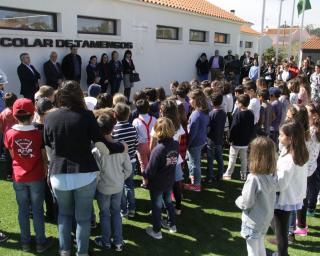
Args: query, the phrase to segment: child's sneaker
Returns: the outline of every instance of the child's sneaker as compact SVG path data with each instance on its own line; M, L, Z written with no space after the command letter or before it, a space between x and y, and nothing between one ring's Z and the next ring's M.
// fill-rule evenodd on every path
M130 218L134 218L135 216L135 210L130 210L128 214L129 219Z
M315 210L311 209L308 209L307 212L307 216L312 217L316 216L315 215Z
M231 180L231 175L225 174L224 174L222 178L224 180Z
M128 211L124 212L121 212L121 217L124 218L128 218L128 214L129 215Z
M1 232L0 233L0 243L4 242L8 240L9 236Z
M97 225L96 220L92 220L91 223L91 229L96 229L97 227Z
M181 215L182 211L181 209L176 209L175 207L175 214L179 216Z
M296 235L303 236L307 236L308 232L308 229L306 228L301 228L297 227L295 231L293 233Z
M45 242L46 243L41 244L37 244L36 247L37 254L38 253L42 253L46 251L48 249L53 246L54 241L52 237L48 237Z
M99 236L94 239L94 243L99 247L106 249L110 249L111 248L111 244L107 243L105 243L102 241L102 237L100 236Z
M59 256L70 256L71 254L71 252L69 251L60 251L59 254Z
M185 189L190 191L201 192L201 186L199 185L188 184L184 184L184 189Z
M240 173L240 178L242 181L246 181L247 177L247 174L245 173Z
M113 246L115 246L115 251L120 252L123 250L123 244L118 244Z
M147 228L146 231L147 234L152 237L159 240L162 239L162 235L161 231L157 232L154 231L152 226L151 226Z
M170 233L176 233L177 231L176 225L170 226L167 220L161 220L161 226L166 229L168 229Z
M31 244L29 243L23 243L22 246L22 251L26 252L30 252L31 250Z
M290 244L290 245L296 242L295 238L295 234L293 233L289 233L288 236L288 244Z

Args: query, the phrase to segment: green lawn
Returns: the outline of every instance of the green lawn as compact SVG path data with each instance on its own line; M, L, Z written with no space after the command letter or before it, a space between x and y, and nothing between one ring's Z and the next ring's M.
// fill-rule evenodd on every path
M177 217L177 223L178 233L172 234L165 232L162 240L155 240L146 235L145 229L150 223L150 217L148 214L150 207L149 197L147 191L139 188L136 191L138 215L132 220L124 220L124 233L125 245L123 253L118 253L112 251L105 252L95 248L95 255L115 255L117 254L128 255L220 255L237 256L246 255L245 241L241 238L239 234L241 222L240 217L241 213L235 206L234 201L241 191L243 183L239 181L221 182L210 188L206 188L200 193L184 191L183 210L182 215ZM0 256L20 256L35 255L31 253L24 253L20 250L19 237L19 228L17 220L17 208L11 182L0 180L1 195L0 200L0 230L6 231L10 235L10 239L7 242L0 245ZM308 255L312 256L320 255L320 222L318 213L317 218L308 218L310 231L308 236L303 238L298 237L296 243L290 246L289 252L291 256ZM44 254L49 256L57 255L58 242L57 237L57 227L52 224L47 224L46 229L47 235L55 238L56 242L56 246ZM275 250L275 247L266 242L266 245L269 250ZM95 230L92 235L99 235L99 230ZM0 165L1 172L4 166Z

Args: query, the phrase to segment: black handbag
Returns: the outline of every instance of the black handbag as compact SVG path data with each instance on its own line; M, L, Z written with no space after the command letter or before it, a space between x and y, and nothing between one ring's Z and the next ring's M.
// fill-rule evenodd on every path
M139 73L133 73L131 74L130 75L130 82L134 83L135 82L139 82L140 80L140 78Z

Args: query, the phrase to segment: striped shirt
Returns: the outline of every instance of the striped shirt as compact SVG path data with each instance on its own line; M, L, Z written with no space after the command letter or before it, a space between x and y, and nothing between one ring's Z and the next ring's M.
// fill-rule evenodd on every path
M117 122L117 123L114 128L112 134L113 139L116 141L123 142L127 143L128 147L128 151L130 158L131 162L135 162L136 160L136 151L138 143L138 137L136 129L129 122L125 121L123 122Z

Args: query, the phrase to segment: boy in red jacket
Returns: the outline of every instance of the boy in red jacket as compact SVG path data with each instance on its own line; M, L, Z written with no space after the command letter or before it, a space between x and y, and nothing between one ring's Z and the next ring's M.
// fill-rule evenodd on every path
M45 234L44 213L43 207L45 174L46 154L43 145L41 132L34 127L31 123L33 119L35 109L31 100L24 98L15 101L13 105L13 116L17 119L18 123L5 133L5 146L9 151L12 158L13 166L13 185L16 195L16 199L18 206L18 217L21 233L22 250L27 252L31 251L30 219L29 220L30 207L32 208L33 216L33 224L35 233L36 247L37 253L42 253L52 246L53 242L53 238L46 238Z

